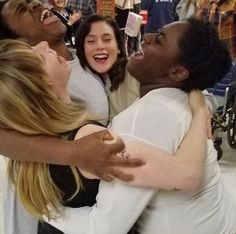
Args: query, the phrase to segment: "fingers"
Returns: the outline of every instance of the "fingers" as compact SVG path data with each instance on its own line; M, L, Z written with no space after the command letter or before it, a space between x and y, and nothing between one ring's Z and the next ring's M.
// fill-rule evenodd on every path
M102 180L109 182L111 182L113 179L113 177L108 174L104 174L99 176Z
M134 180L134 176L123 173L122 171L118 169L113 167L113 168L110 169L110 175L114 176L113 177L123 181L130 181Z
M114 156L112 160L111 158L110 165L114 166L125 167L139 167L144 165L146 163L140 159L133 159L121 158Z
M97 136L95 137L102 139L103 141L106 140L113 140L114 139L112 135L108 130L105 129L98 132L96 132L93 134Z

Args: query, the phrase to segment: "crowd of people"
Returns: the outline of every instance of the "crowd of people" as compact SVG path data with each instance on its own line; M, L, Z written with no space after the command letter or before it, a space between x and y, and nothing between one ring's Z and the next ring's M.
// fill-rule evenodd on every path
M206 14L204 1L141 1L141 8L148 11L150 24L145 26L142 47L142 53L138 52L128 57L120 29L113 17L96 15L96 1L71 1L53 0L47 5L37 1L15 0L5 0L0 2L0 84L1 88L0 103L0 135L1 139L0 153L9 158L4 188L4 233L9 234L111 234L130 234L135 233L154 234L165 233L178 234L223 233L232 234L236 233L235 201L223 184L212 139L209 123L211 113L215 108L214 97L205 90L223 79L234 63L234 28L228 25L231 30L229 34L217 28L212 19L220 14L217 5ZM153 16L158 4L162 4L164 10ZM162 23L154 24L158 17L162 17ZM219 1L219 8L227 2Z

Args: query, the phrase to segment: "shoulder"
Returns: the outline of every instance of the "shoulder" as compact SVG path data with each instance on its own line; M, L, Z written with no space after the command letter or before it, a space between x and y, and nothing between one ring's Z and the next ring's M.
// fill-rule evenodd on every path
M124 80L119 86L117 89L109 93L109 100L110 104L111 114L115 115L119 113L131 105L139 96L139 82L126 71Z

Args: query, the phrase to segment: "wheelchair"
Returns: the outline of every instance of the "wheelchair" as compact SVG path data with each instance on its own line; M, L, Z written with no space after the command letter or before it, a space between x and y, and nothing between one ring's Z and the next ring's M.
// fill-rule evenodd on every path
M211 120L213 137L214 141L214 146L217 151L217 159L220 160L223 154L222 147L221 149L222 139L222 132L226 132L227 140L228 143L231 148L236 149L236 81L233 81L226 89L225 91L224 104L217 109L215 113L214 112Z

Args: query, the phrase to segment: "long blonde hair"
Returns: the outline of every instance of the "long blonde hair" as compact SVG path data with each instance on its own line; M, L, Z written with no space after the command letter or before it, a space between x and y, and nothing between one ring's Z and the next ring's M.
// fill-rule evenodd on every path
M29 45L23 42L15 40L2 40L0 43L0 88L1 92L0 99L0 128L13 129L28 135L33 135L44 134L54 136L60 136L60 134L68 132L78 127L91 117L85 110L82 104L66 104L57 99L52 90L52 85L44 68L42 58L33 51ZM55 209L62 201L62 197L63 193L58 188L51 178L48 165L44 163L21 162L16 160L10 160L8 166L9 177L14 183L16 191L25 207L36 217L41 219L43 214L52 219L47 203L50 203ZM77 187L76 193L79 191L80 183L77 170L73 167L71 167L73 173L76 181Z

